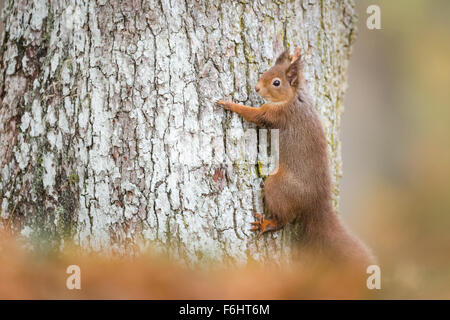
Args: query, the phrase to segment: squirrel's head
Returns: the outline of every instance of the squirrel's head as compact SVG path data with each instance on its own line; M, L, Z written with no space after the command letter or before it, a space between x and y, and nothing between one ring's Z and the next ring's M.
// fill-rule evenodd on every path
M301 70L301 62L299 50L297 48L296 54L291 57L288 50L284 51L277 59L275 65L263 74L260 78L255 88L261 97L271 102L280 103L291 102L297 95L298 90L303 80L303 76Z

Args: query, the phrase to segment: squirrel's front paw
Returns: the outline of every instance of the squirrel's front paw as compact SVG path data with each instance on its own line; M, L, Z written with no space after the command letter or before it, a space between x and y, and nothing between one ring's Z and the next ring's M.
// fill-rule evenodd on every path
M232 108L232 102L223 100L218 100L217 103L218 104L222 106L225 110L231 110Z

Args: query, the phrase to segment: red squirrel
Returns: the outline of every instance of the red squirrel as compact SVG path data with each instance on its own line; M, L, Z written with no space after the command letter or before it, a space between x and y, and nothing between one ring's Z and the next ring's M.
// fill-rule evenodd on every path
M301 64L300 50L297 46L294 54L290 55L287 49L277 59L275 65L262 75L255 88L256 92L268 102L257 108L222 100L216 102L225 109L241 115L244 119L261 127L279 129L279 165L276 171L266 178L264 189L264 199L266 210L270 219L261 214L255 214L255 221L251 230L261 233L278 230L294 220L298 220L300 229L299 251L304 258L306 253L333 261L347 262L357 260L369 266L372 259L368 250L357 238L350 234L334 210L332 205L330 177L326 138L318 115L307 92Z

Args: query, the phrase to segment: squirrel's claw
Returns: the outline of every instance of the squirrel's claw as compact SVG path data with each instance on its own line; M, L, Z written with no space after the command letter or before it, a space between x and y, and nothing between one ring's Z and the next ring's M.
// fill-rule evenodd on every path
M258 222L260 223L264 220L264 216L263 215L256 212L253 212L253 215Z
M260 238L264 231L261 230L261 226L259 222L253 222L252 224L256 225L248 230L250 230L250 231L254 232L258 232L257 237L258 240Z
M254 212L253 215L257 221L251 222L251 224L253 227L249 229L251 231L258 232L257 237L259 239L263 233L270 231L274 231L279 229L279 225L277 221L275 220L265 219L264 215Z
M264 219L264 216L254 211L252 215L257 221L250 222L250 223L253 227L248 230L255 232L258 232L257 238L259 238L260 237L262 233L261 230L261 226Z
M216 103L221 106L226 110L231 110L231 102L229 101L222 100L218 100Z

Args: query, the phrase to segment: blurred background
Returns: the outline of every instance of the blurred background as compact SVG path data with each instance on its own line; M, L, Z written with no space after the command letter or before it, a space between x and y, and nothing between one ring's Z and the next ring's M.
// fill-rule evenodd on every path
M373 250L379 261L382 273L382 289L379 293L379 298L450 298L450 40L450 0L356 0L359 17L359 34L355 43L349 68L349 83L345 104L341 135L344 166L344 174L341 184L340 212L351 227ZM17 272L19 264L26 265L26 259L13 248L9 250L2 248L0 258L18 262L2 269L0 275L11 280L12 288L3 282L0 292L7 293L7 297L71 297L63 287L59 288L66 275L59 269L67 264L65 259L53 265L37 260L43 267L34 271L26 269L20 276ZM122 279L122 287L143 287L142 297L202 297L211 280L201 275L192 278L198 295L170 291L154 296L144 290L155 278L150 275L165 273L153 268L166 268L165 264L155 263L150 270L147 264L134 267L138 275L147 272L147 276ZM381 9L381 30L367 30L367 6L377 4ZM111 292L115 283L103 282L106 289L98 284L95 272L104 273L105 267L99 267L91 276L99 292ZM230 289L225 297L234 297L245 290L236 285L235 291ZM270 297L288 298L286 288L276 287L281 293ZM237 273L233 279L242 286L243 275ZM159 276L157 285L167 289L168 285ZM106 297L125 297L122 291ZM249 292L240 297L262 297ZM172 288L180 288L183 278L179 280ZM27 287L34 282L41 282L42 286ZM46 291L49 285L61 291ZM52 275L58 272L61 279L52 279ZM127 297L140 296L138 291ZM124 265L122 270L129 270L130 266ZM111 270L111 282L115 278Z
M442 0L356 0L359 17L359 34L355 43L349 67L349 84L346 96L341 135L344 173L341 183L341 200L340 211L356 233L370 245L379 260L382 273L382 290L384 298L450 298L450 77L450 1ZM366 9L372 3L381 7L381 30L368 30Z

